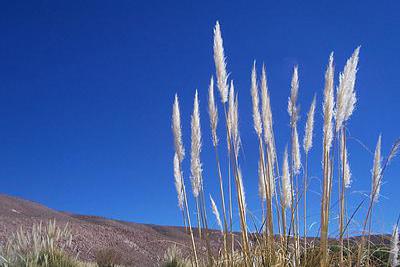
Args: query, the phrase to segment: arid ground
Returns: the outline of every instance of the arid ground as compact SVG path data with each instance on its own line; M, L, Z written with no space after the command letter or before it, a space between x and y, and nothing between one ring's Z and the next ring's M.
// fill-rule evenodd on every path
M181 249L183 253L188 253L190 249L190 236L186 234L184 227L162 226L133 223L114 220L93 216L79 215L56 211L36 203L18 198L5 195L0 195L0 245L4 245L8 237L20 228L29 229L34 222L46 222L55 218L57 225L64 226L67 222L72 232L74 250L68 252L74 255L78 255L78 258L85 261L95 261L96 254L101 250L106 249L113 249L117 254L121 264L132 266L156 266L162 263L165 251L170 247L176 245ZM214 231L211 237L211 244L215 249L220 242L221 235ZM202 248L199 250L206 254L206 248L205 243L196 238L198 244Z

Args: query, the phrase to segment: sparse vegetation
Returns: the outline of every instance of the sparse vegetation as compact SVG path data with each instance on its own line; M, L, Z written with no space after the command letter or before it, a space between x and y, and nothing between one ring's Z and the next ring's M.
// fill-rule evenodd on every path
M173 247L169 247L165 253L164 258L164 262L163 267L187 267L191 266L190 261L184 258L181 252L177 246L171 246Z
M352 211L346 210L347 197L346 190L351 187L351 160L348 155L346 132L357 101L355 87L360 48L356 48L339 75L336 93L335 92L335 70L333 53L330 54L325 74L322 111L323 115L321 198L319 236L315 238L307 237L307 192L310 184L309 155L313 142L314 118L315 110L318 106L316 96L312 102L308 113L303 142L303 154L300 147L298 126L300 111L298 102L299 88L299 67L294 66L289 99L287 109L290 125L290 141L283 154L282 171L279 166L266 71L263 65L260 82L257 78L257 68L254 62L251 74L251 95L253 107L253 125L258 143L259 169L259 192L262 214L262 224L256 227L259 231L254 233L249 230L245 191L239 158L242 141L239 132L238 94L234 90L234 85L228 73L220 26L217 21L214 31L214 57L216 73L216 84L220 93L225 132L218 135L218 107L214 98L214 78L210 79L208 110L211 128L211 138L215 153L217 180L207 182L218 183L221 201L222 221L215 201L211 199L211 207L223 235L223 243L218 257L209 250L206 266L397 266L399 250L397 223L392 235L390 248L387 241L378 243L371 241L371 224L373 220L373 208L380 194L380 188L385 170L400 148L400 139L396 140L386 158L381 152L381 136L379 136L372 165L371 193ZM193 195L195 199L199 236L208 243L208 230L202 173L200 115L197 90L196 89L191 127L191 180ZM192 265L199 266L200 261L193 235L182 164L185 155L182 135L178 96L175 95L172 120L175 150L174 170L176 187L178 195L178 205L182 211L184 225L188 226L192 241ZM350 239L348 227L355 215L363 204L368 210L361 228L361 237L357 239ZM330 238L332 199L336 198L332 189L334 183L338 185L338 239ZM220 157L218 149L220 137L226 137L228 155L226 162L227 170L221 170ZM238 211L240 227L240 238L234 238L232 218L234 210ZM303 207L304 219L299 219L299 211ZM236 196L237 210L233 206L233 196ZM303 234L299 228L303 222Z
M121 256L115 249L111 248L106 248L99 250L96 254L96 262L99 267L113 267L117 266L120 262Z
M64 227L57 226L55 219L44 224L43 222L33 224L32 228L28 229L21 228L9 238L4 247L0 247L0 267L20 267L24 266L31 267L115 267L120 266L121 257L115 249L110 248L99 250L96 255L96 262L82 262L77 259L78 255L71 256L71 251L73 251L72 242L73 238L67 223Z
M11 236L4 248L2 248L0 253L1 257L0 266L8 267L9 266L29 266L33 267L46 266L55 266L72 267L79 266L79 263L65 253L65 249L72 247L72 236L68 228L68 225L62 228L56 225L56 221L50 221L46 224L41 223L37 224L33 224L32 228L28 230L22 228Z

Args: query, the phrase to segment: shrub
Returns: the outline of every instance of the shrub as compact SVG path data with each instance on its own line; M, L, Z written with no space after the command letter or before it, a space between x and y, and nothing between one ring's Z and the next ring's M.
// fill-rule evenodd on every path
M113 267L119 264L120 258L121 258L117 251L115 249L111 248L106 248L99 250L96 254L96 262L99 267Z

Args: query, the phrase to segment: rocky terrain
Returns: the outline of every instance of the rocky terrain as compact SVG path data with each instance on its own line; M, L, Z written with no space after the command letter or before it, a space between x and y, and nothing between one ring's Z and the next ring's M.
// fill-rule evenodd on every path
M191 239L183 227L165 226L118 221L95 216L88 216L56 211L34 202L29 201L18 198L0 194L0 247L6 243L9 236L16 232L19 228L28 229L32 227L33 223L46 222L50 220L56 220L57 225L64 227L67 223L72 233L73 249L69 253L83 261L94 262L99 251L111 249L115 252L118 259L118 263L127 266L159 266L163 261L164 255L168 248L176 245L185 256L191 252ZM218 231L210 231L210 247L217 254L222 244L222 237ZM370 237L372 243L388 246L390 241L390 235L374 235ZM206 243L198 238L196 229L194 229L199 256L206 259ZM351 242L359 242L360 236L350 237ZM331 243L337 243L336 239L331 239Z
M132 266L158 266L162 261L166 250L170 247L176 245L181 249L184 254L190 252L190 236L185 233L185 229L181 227L160 226L148 224L140 224L107 219L102 217L78 215L61 212L50 209L40 204L14 197L4 195L0 195L0 246L5 244L8 237L20 227L27 229L31 227L34 222L44 222L55 219L57 224L61 226L68 224L72 232L74 249L70 253L85 261L95 261L96 254L101 250L111 248L117 252L121 264ZM222 238L219 233L214 231L211 237L211 245L216 252ZM200 250L205 256L206 248L205 243L196 238Z

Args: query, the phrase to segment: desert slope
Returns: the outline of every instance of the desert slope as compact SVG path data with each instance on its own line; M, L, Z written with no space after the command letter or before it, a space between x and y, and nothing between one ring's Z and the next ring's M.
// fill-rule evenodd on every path
M81 260L90 261L94 261L97 251L106 248L114 248L119 254L123 264L131 266L155 266L159 265L167 248L176 244L180 247L184 253L188 253L190 246L190 237L187 235L182 227L162 226L132 223L114 220L93 216L77 215L56 211L36 203L18 198L5 195L0 195L0 246L6 242L8 236L14 232L20 227L29 228L35 222L45 221L55 219L58 225L64 225L68 223L72 231L74 248L73 254L78 254ZM213 236L212 246L215 248L220 241L220 236L214 232ZM205 244L197 239L198 244L201 248L202 253L205 253Z

